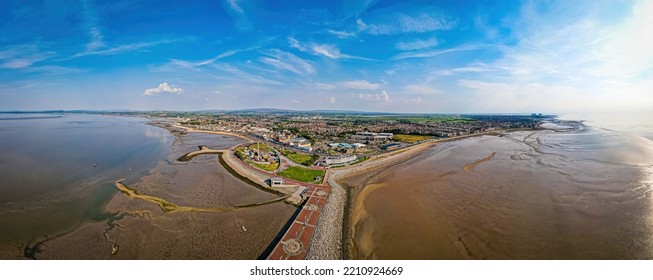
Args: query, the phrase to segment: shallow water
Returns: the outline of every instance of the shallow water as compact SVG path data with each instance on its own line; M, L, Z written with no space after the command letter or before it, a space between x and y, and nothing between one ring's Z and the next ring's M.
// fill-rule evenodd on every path
M364 183L365 187L357 197L353 207L351 240L353 244L351 255L355 258L407 259L653 259L653 212L651 191L653 187L653 142L639 135L578 125L577 129L557 131L515 132L503 137L486 136L439 144L416 157L386 170Z
M81 223L88 220L103 221L114 215L105 211L104 206L116 192L112 182L120 178L135 179L143 176L170 152L173 138L166 130L146 124L148 120L141 118L72 114L0 114L0 177L4 179L0 183L0 249L22 247L72 230Z

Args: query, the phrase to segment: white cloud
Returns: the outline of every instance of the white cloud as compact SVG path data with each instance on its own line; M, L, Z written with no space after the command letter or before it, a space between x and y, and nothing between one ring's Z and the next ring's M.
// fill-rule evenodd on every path
M159 86L155 88L146 89L144 92L144 95L151 96L161 94L163 93L180 94L183 92L183 89L179 87L175 87L170 85L166 82L162 82L164 83L159 84Z
M411 7L411 4L401 3L400 4L391 6L373 11L366 20L358 19L356 23L360 31L363 31L373 35L388 35L412 33L422 33L440 30L449 30L455 26L455 22L434 7Z
M291 53L286 52L275 49L263 53L269 56L260 58L259 61L274 67L280 70L289 71L298 74L303 75L308 74L310 75L315 73L314 67L308 62L298 57Z
M331 96L329 100L330 105L331 104L335 104L336 102L336 98L335 96Z
M76 58L93 55L111 55L124 53L143 49L149 47L158 45L163 44L172 43L180 40L170 40L164 39L164 40L145 42L131 43L103 49L95 50L87 50L83 52L78 53L68 58L60 59L60 61L73 59Z
M373 90L378 89L382 86L380 84L372 83L366 80L353 80L351 81L347 81L342 83L343 87L351 89L368 90Z
M460 46L447 49L435 50L416 51L408 52L403 52L398 54L391 59L396 60L410 58L425 58L434 57L450 53L460 52L471 51L479 49L483 47L488 47L485 45L464 45Z
M343 57L343 56L340 52L340 50L335 47L331 45L328 45L324 44L326 45L313 45L312 48L313 52L333 59L338 59Z
M433 47L438 45L438 42L433 38L425 40L418 39L413 41L405 42L399 42L396 44L396 48L403 51L408 51L424 49Z
M328 44L323 44L309 43L305 44L292 37L288 37L288 41L291 47L301 51L316 55L327 57L333 59L347 59L368 60L372 60L364 57L342 54L336 46Z
M336 88L336 86L332 84L324 83L314 83L313 85L316 89L321 90L332 90Z
M415 84L413 85L409 85L405 87L405 91L408 93L426 95L432 95L437 94L442 92L435 87L430 85L422 84Z
M402 97L397 99L399 102L410 105L419 105L424 104L424 100L419 96L416 98L408 98Z
M15 45L7 49L0 52L0 68L11 69L22 69L27 68L38 62L46 60L56 55L52 52L41 52L36 45L20 44L22 45Z
M388 93L384 90L383 90L381 94L381 96L382 100L387 101L385 102L390 101L390 97Z
M329 29L328 32L342 39L356 37L356 35L354 32L340 31Z
M87 51L92 51L104 47L103 36L100 30L98 23L98 18L96 10L91 3L87 0L82 0L83 14L86 22L85 23L87 29L91 40L86 46Z
M303 52L307 52L308 50L303 44L296 39L292 37L288 37L288 41L291 47L299 50Z
M247 31L252 29L252 25L248 17L239 0L224 0L224 6L229 14L235 22L235 27L242 31Z
M436 70L428 72L429 79L426 80L430 82L435 77L449 76L457 74L472 73L479 73L491 71L491 69L488 69L487 65L483 64L475 64L463 67L459 67L451 69L444 69Z
M653 84L653 39L649 34L653 27L653 21L650 16L653 12L653 1L640 1L634 5L629 13L622 15L609 3L597 3L589 8L566 2L556 2L546 9L549 13L543 12L533 5L525 5L520 18L514 21L513 31L517 36L515 45L495 47L501 52L501 58L489 63L484 69L489 69L494 75L479 75L476 81L462 80L457 84L478 94L479 102L494 108L525 108L530 110L567 111L582 111L589 112L651 110L644 107L653 108L653 95L650 89L643 95L642 86ZM574 14L555 12L569 10L582 11ZM472 67L464 70L469 72L479 70Z
M380 93L374 94L358 94L358 98L361 99L369 101L381 101L388 102L391 100L389 94L384 90L379 94Z

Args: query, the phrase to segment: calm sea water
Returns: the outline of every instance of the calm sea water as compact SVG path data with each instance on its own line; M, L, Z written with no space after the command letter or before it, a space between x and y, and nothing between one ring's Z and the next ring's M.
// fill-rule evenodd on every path
M137 179L145 175L159 161L165 159L172 146L173 138L166 130L146 124L148 119L140 118L74 114L0 114L0 220L0 251L25 246L71 231L84 221L92 220L99 221L105 220L115 214L105 212L104 206L116 192L112 182L121 178Z
M558 119L565 120L571 120L582 121L587 125L598 128L607 129L625 133L630 133L653 140L653 113L598 113L594 114L568 114L560 115Z

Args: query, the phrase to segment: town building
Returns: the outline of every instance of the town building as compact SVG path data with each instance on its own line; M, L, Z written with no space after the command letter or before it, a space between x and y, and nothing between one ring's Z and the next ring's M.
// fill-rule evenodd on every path
M326 165L328 166L345 164L353 162L357 160L357 156L355 155L343 155L341 156L334 156L326 157L325 160Z
M274 178L270 178L270 185L273 187L278 186L282 186L284 182L284 179L279 177L272 177Z
M364 132L358 132L351 137L354 139L365 140L375 142L389 140L393 138L394 137L393 133L384 133Z

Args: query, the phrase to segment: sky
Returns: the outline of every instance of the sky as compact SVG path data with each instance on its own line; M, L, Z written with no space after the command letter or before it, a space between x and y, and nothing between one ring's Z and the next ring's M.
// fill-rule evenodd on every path
M3 0L0 4L0 110L100 109L161 110L214 110L256 108L351 110L382 112L447 113L540 113L653 112L653 1L582 1L395 1L373 0L260 1L232 0L192 1L125 1L61 0L25 1Z

